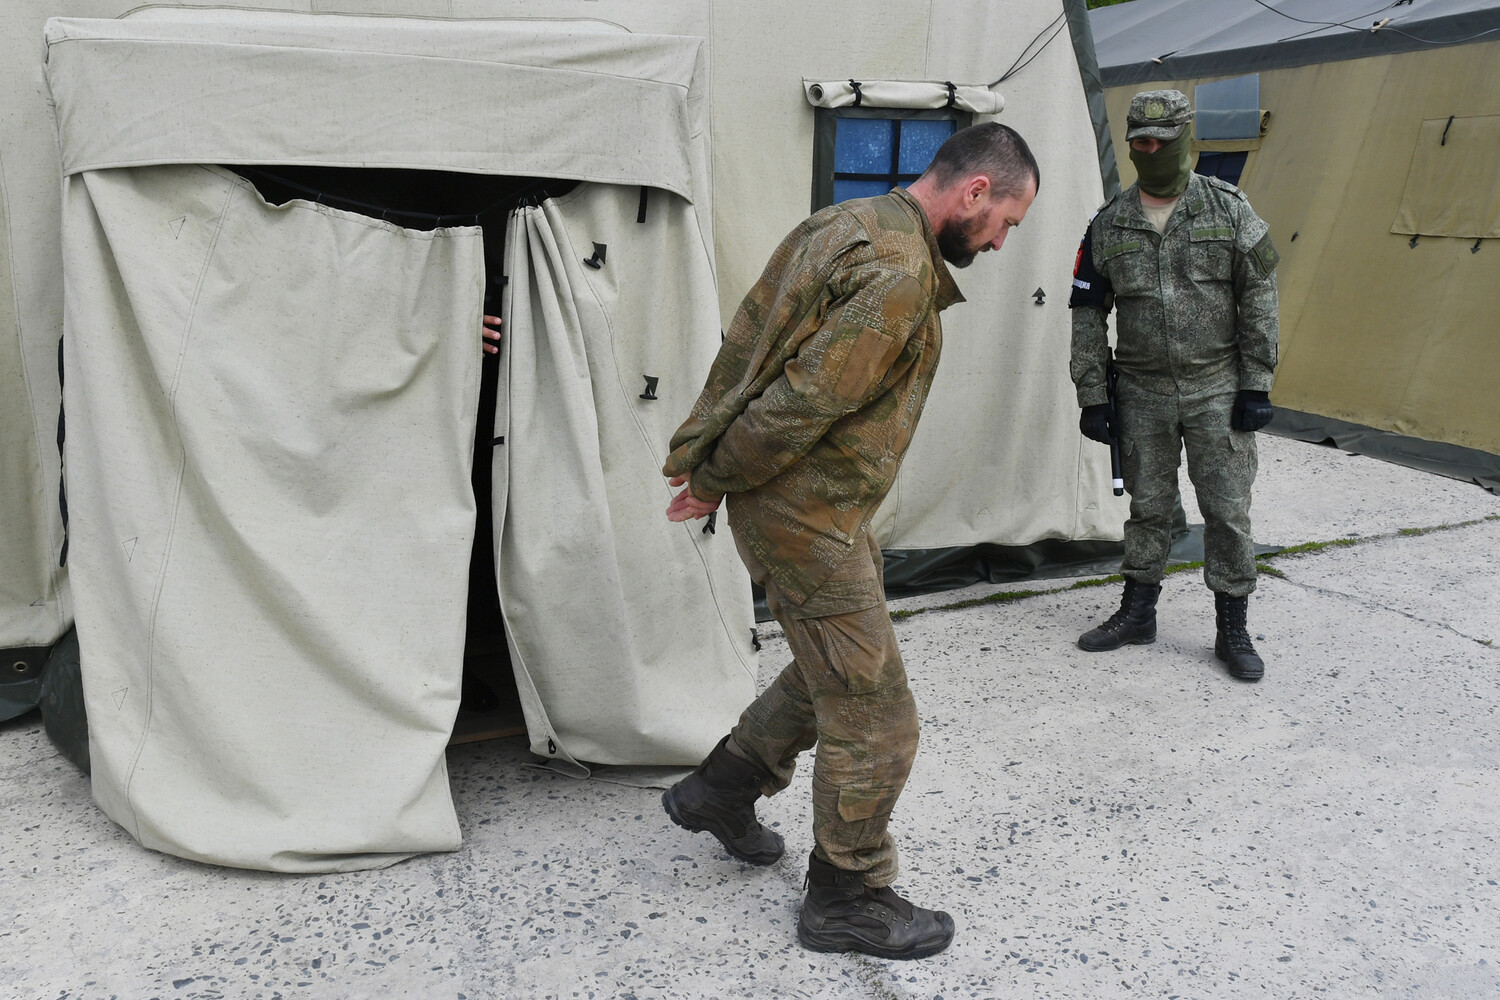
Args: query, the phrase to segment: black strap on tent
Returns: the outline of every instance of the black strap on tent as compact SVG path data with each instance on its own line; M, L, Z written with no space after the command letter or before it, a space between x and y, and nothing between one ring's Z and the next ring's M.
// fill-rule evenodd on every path
M850 79L849 82L854 92L854 100L853 107L859 108L862 104L862 85L854 79Z
M66 566L69 544L68 530L69 522L65 481L65 468L60 472L59 483L59 504L63 533L63 538L58 566ZM65 439L65 410L60 402L57 433L57 442L60 458L62 457ZM63 339L59 336L58 351L58 366L59 386L61 390L64 375L63 358Z
M758 630L754 628L750 628L751 638L751 642L754 650L758 652L762 650L762 645L759 639Z
M956 85L951 81L945 81L948 92L947 102L944 107L950 109L955 106L956 94Z
M492 439L492 447L497 446L504 445L505 441L505 437L503 436L497 436Z
M645 224L648 202L648 194L649 188L643 185L640 191L640 197L636 222L639 224Z
M592 256L583 260L583 263L593 269L600 269L605 261L607 246L597 242L593 243L594 252Z
M1448 132L1456 116L1450 115L1450 116L1445 126L1440 142L1440 146L1445 146Z

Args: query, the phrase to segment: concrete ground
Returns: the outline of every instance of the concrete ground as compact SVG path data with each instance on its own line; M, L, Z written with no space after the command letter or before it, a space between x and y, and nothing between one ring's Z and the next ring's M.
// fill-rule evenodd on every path
M1257 540L1282 546L1352 538L1356 542L1270 559L1249 618L1269 673L1255 686L1232 681L1212 657L1212 602L1195 571L1167 579L1156 645L1085 655L1072 641L1115 605L1116 587L1082 588L946 611L940 606L996 592L999 586L908 600L897 627L923 720L923 746L895 819L907 895L955 914L959 937L944 955L908 964L802 951L794 939L805 853L811 848L808 770L760 812L788 836L788 857L767 870L731 862L706 835L690 836L669 823L653 790L538 772L518 740L452 748L452 784L466 840L462 849L360 874L296 877L213 868L144 851L91 805L87 780L53 750L34 715L0 728L0 994L18 998L571 998L850 997L854 998L1373 997L1471 998L1500 996L1500 697L1500 498L1472 486L1264 434L1255 513ZM763 685L786 659L784 642L766 641Z

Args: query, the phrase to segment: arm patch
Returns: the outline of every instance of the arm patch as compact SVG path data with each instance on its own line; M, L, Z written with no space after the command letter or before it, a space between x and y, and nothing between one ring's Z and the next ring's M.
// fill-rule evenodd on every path
M1273 243L1268 232L1252 249L1250 255L1261 275L1268 278L1274 271L1281 258Z
M1094 264L1092 242L1092 224L1087 228L1080 245L1074 268L1069 308L1084 306L1108 311L1108 299L1113 291L1111 281L1098 272Z

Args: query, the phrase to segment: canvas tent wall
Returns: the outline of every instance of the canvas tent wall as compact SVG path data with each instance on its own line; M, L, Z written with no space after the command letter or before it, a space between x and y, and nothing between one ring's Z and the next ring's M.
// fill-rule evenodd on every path
M1044 194L1002 255L989 255L960 277L969 302L946 316L945 359L916 446L876 527L887 550L904 551L1117 540L1123 507L1108 496L1105 454L1080 442L1067 370L1066 288L1077 232L1100 198L1099 136L1085 84L1086 23L1081 2L950 3L689 5L648 0L449 3L442 18L364 19L332 13L427 14L426 2L317 3L267 20L243 9L146 7L115 24L73 22L51 38L51 99L36 44L46 14L124 15L127 4L29 1L6 19L1 144L14 328L3 375L28 393L23 431L7 423L26 487L5 500L21 567L9 577L31 608L27 636L45 644L70 618L69 591L54 568L62 530L56 511L55 362L63 303L56 176L67 174L68 218L137 213L144 185L180 218L217 219L212 212L175 211L183 198L214 201L279 220L243 186L204 163L351 163L569 175L592 183L513 220L509 344L546 350L598 384L619 377L614 400L630 408L598 423L571 425L566 406L543 427L513 399L510 413L579 450L598 448L609 503L572 534L534 515L525 529L554 548L526 566L538 588L512 586L506 613L531 616L553 647L536 655L573 664L534 692L545 716L527 715L537 752L592 760L689 761L733 720L725 706L746 700L744 649L720 649L699 684L690 721L630 713L630 699L589 672L701 653L705 645L672 635L687 580L733 573L702 610L686 616L708 635L749 639L745 581L728 554L728 534L704 535L696 524L658 538L664 489L645 453L615 461L621 436L660 447L696 392L724 322L776 243L808 210L816 123L805 80L949 81L982 89L1006 71L1003 119L1024 133L1041 159ZM612 557L617 566L653 564L619 585L646 603L625 604L628 627L567 639L580 620L542 580L558 559L592 567ZM533 87L534 108L513 99L529 72L606 75L612 44L636 53L629 73L678 92L678 132L666 138L638 124L660 94L587 101L565 86ZM90 582L76 581L86 678L93 669L84 605L102 606L109 572L122 575L104 502L85 516L95 530ZM235 98L247 89L200 47L211 42L252 50L288 115L255 116ZM673 215L671 257L651 268L617 248L648 237L635 221L642 185ZM388 57L422 60L423 73L400 76L412 94L350 85L381 75L330 70L318 52L368 68ZM84 422L90 406L136 406L150 394L105 391L100 370L67 389ZM365 225L388 262L425 244L464 245L463 226L425 241ZM360 221L302 206L292 216L332 231L293 239L336 245ZM559 159L541 142L512 142L525 126L600 139ZM95 221L68 230L89 274L109 271ZM393 835L347 848L358 865L374 854L423 848ZM184 356L184 371L217 386L228 378L212 356ZM583 463L569 470L575 495L598 498L600 468ZM455 102L472 75L494 87L505 64L503 96ZM432 342L433 364L456 371L447 387L462 396L462 366ZM319 865L312 851L282 844L276 865ZM594 242L609 244L608 266L597 273L579 266ZM640 404L635 378L661 372L655 404ZM114 704L121 685L88 683L92 703ZM637 291L663 288L680 286L647 314ZM273 864L270 836L237 863ZM102 410L91 421L100 436L127 427ZM63 163L56 161L48 99L56 100ZM431 755L437 711L415 720ZM166 849L227 858L231 852L167 842ZM82 334L67 350L78 372L87 371ZM512 387L526 383L513 366L546 360L508 354ZM582 697L580 713L559 712L552 696ZM515 488L496 494L521 525ZM111 186L109 174L128 163L136 180ZM450 248L448 269L464 273L469 255ZM614 348L601 370L592 351L607 337ZM385 716L400 716L401 693L387 692ZM698 46L689 69L679 59L685 39ZM432 308L451 327L473 318ZM407 784L430 794L433 770ZM440 497L448 511L463 503L460 490ZM164 45L196 55L160 60ZM628 292L635 323L618 321ZM218 535L205 529L198 540L211 551ZM70 431L70 455L87 440ZM436 142L421 129L448 129ZM111 55L135 45L141 57Z
M1490 293L1500 276L1500 128L1500 4L1490 0L1421 0L1364 16L1372 6L1349 0L1273 5L1280 13L1247 0L1136 0L1093 12L1092 19L1111 125L1121 149L1126 105L1136 90L1169 86L1193 95L1202 85L1247 76L1258 84L1259 109L1269 113L1264 134L1200 144L1210 150L1238 149L1246 154L1240 185L1269 224L1280 252L1281 362L1272 399L1282 410L1271 427L1500 488L1500 395L1493 387L1500 354ZM1128 160L1123 163L1124 182L1134 179Z

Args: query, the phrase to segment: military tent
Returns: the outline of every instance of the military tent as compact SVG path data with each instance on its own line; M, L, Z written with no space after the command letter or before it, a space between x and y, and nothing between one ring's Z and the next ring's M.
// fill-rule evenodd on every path
M1492 384L1500 355L1491 290L1500 280L1500 24L1500 4L1492 0L1413 0L1381 6L1353 0L1135 0L1091 12L1091 19L1114 139L1123 148L1124 113L1133 92L1171 87L1196 98L1199 169L1239 183L1269 225L1280 252L1281 360L1273 396L1279 412L1269 429L1469 480L1500 492L1500 396ZM1126 158L1120 166L1127 184L1134 176Z
M1067 370L1066 289L1073 245L1111 170L1082 2L679 4L655 0L453 0L438 17L420 0L300 3L297 10L26 0L2 19L0 350L4 574L0 574L0 647L43 651L76 619L95 801L146 846L211 862L289 871L364 867L459 843L442 758L459 702L477 508L486 508L502 629L533 752L560 764L690 764L704 753L754 691L751 597L727 530L665 523L664 445L699 389L724 323L774 245L811 207L909 182L953 128L999 116L1023 132L1041 159L1044 194L1005 250L960 275L968 303L947 314L944 363L916 445L875 527L892 560L935 565L1094 557L1118 540L1123 508L1109 494L1106 454L1079 439ZM486 302L502 308L507 334L486 401L477 333ZM412 186L474 189L462 211L409 195Z

